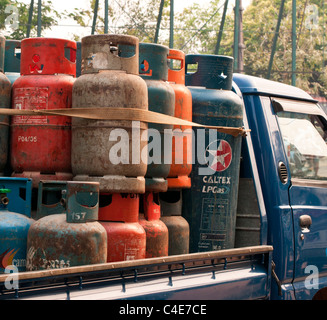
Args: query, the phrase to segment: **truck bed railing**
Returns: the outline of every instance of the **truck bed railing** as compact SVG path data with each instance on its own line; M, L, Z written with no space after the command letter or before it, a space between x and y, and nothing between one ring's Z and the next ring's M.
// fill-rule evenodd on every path
M211 272L214 278L217 272L240 268L251 265L262 264L271 265L269 253L273 250L272 246L263 245L258 246L239 248L217 251L145 259L119 262L89 265L57 269L53 269L24 272L17 274L6 274L0 275L0 299L8 299L34 297L50 296L56 293L64 294L66 299L70 299L70 293L75 290L82 290L89 287L116 285L121 286L121 292L124 292L127 283L135 283L145 281L150 281L161 278L167 278L168 284L173 285L174 277L209 272ZM8 288L8 277L16 277L19 286L15 288Z

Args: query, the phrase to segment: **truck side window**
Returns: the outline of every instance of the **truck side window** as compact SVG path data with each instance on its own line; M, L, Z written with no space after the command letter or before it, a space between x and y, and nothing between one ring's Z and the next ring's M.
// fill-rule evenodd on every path
M291 173L292 178L323 180L327 180L327 147L326 142L327 136L327 132L324 119L319 114L309 114L283 111L279 111L277 115L279 125L282 135Z

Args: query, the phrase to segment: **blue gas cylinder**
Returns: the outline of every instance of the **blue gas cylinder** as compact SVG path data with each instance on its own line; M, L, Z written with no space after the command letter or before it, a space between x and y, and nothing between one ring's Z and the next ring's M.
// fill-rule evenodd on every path
M0 273L5 273L6 268L13 266L20 272L26 271L26 259L27 237L28 231L34 220L30 218L31 212L31 200L32 184L30 179L18 178L7 178L1 177L0 180Z
M234 246L236 211L238 191L241 145L242 137L219 132L211 129L194 129L195 137L195 162L192 167L191 177L192 185L190 189L183 191L183 214L190 226L190 252L199 252L233 248ZM233 58L224 56L210 55L186 55L186 84L192 93L193 121L197 123L215 126L236 127L243 127L243 115L241 99L232 90ZM190 71L196 65L196 70Z
M20 78L20 62L21 50L20 52L21 41L19 40L6 40L5 45L5 49L4 70L6 76L7 76L11 83L12 84L19 76Z

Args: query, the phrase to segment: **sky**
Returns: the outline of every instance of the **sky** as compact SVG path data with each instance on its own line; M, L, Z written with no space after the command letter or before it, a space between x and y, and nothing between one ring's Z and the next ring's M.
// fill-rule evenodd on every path
M65 21L61 21L58 23L64 25L62 26L52 27L51 30L47 30L42 36L47 37L55 37L60 38L73 39L73 34L77 34L81 37L91 34L91 28L83 28L78 26L74 27L72 26L76 25L76 22L72 20L68 21ZM56 10L60 12L60 11L67 10L67 11L72 10L75 8L89 8L90 0L51 0ZM182 11L186 7L188 7L195 3L197 3L204 7L209 5L211 0L174 0L174 9L175 13ZM243 0L243 7L248 5L252 0ZM235 5L235 1L231 0L229 5L232 7ZM23 2L30 3L30 0L22 0ZM109 6L110 2L114 0L109 0ZM104 1L100 1L100 3ZM110 20L109 25L110 27Z

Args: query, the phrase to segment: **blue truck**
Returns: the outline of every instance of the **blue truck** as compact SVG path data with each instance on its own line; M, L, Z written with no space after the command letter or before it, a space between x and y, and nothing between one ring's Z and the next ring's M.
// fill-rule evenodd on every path
M327 148L327 117L317 102L309 94L295 87L243 74L233 74L233 90L241 99L244 112L243 118L244 128L251 131L243 137L239 182L235 243L235 248L222 250L92 265L0 275L0 299L44 300L199 300L262 299L266 300L323 299L327 297ZM191 306L193 314L202 314L201 304L195 309ZM166 307L165 313L173 312Z

